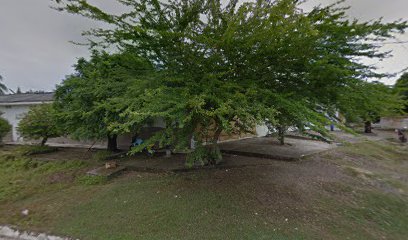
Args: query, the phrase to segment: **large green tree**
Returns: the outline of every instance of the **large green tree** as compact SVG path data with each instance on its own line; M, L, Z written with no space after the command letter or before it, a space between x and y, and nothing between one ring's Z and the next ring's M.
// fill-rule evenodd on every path
M107 149L111 151L117 150L117 139L118 131L109 127L112 124L120 122L121 116L125 106L121 101L125 99L124 95L132 83L136 79L144 77L151 72L152 68L150 64L142 58L135 55L126 53L118 54L110 54L94 51L90 60L80 59L75 67L76 73L69 76L58 86L56 90L54 106L58 114L59 123L67 134L77 139L108 140Z
M152 118L163 118L166 122L166 129L153 137L150 141L158 141L163 145L172 145L177 148L185 147L192 137L200 142L206 141L212 143L209 150L213 152L217 151L216 143L222 131L231 132L240 132L252 130L262 112L273 115L273 108L269 112L264 109L254 110L263 106L252 100L261 98L249 82L240 84L231 72L230 65L226 60L222 49L216 48L223 40L222 35L227 27L226 23L219 22L221 14L227 17L235 7L235 3L231 3L227 10L221 10L219 3L210 4L203 1L189 2L173 2L169 3L127 1L123 3L134 6L136 11L129 13L127 19L116 23L120 25L127 24L126 29L119 30L109 37L105 31L101 31L101 35L108 37L121 48L147 58L156 66L157 76L149 85L137 82L127 96L125 117L129 120L124 124L118 126L119 131ZM95 9L84 2L72 3L66 7L72 12ZM201 14L215 20L207 23L199 18ZM131 19L141 19L133 26L127 23ZM103 13L100 20L110 18ZM148 140L144 146L151 145ZM76 4L82 5L76 8ZM122 39L116 41L117 37Z
M335 113L339 111L350 112L358 105L361 112L372 112L376 105L370 105L383 95L387 99L387 92L376 91L375 94L365 94L371 91L375 84L367 82L368 79L376 79L386 76L375 72L374 67L361 63L360 58L382 59L389 56L387 52L380 52L379 43L397 33L403 32L406 27L406 22L397 22L384 24L379 21L367 22L360 22L356 20L349 20L345 12L346 8L339 8L337 4L326 7L316 7L310 12L306 13L299 9L298 1L283 0L272 3L268 1L257 1L253 3L244 4L233 17L237 18L231 26L229 35L232 36L228 50L234 56L229 58L234 60L244 78L253 80L257 85L259 89L268 89L261 94L270 100L265 103L276 109L278 113L274 120L282 143L284 133L288 127L296 127L300 130L310 128L325 134L324 125L328 124L328 117L334 118ZM360 101L349 104L343 101L345 95ZM382 106L393 101L386 101Z
M82 0L72 0L62 4L59 9L109 23L111 28L90 30L88 34L98 37L100 41L92 41L91 46L115 46L120 50L130 51L133 55L147 58L155 67L157 77L148 83L135 81L127 95L128 100L124 107L122 123L111 125L116 129L123 130L153 117L163 117L167 122L167 128L151 140L169 144L186 143L193 134L196 139L213 143L209 151L216 152L216 143L221 132L247 132L257 123L267 121L279 130L282 143L285 130L294 126L301 130L307 127L323 132L327 120L326 116L334 114L338 109L347 112L354 107L344 101L346 94L361 101L360 107L369 102L357 92L348 90L372 85L366 79L382 77L371 66L361 63L360 58L385 58L389 54L379 51L378 43L407 28L406 22L396 22L385 24L379 21L367 22L349 21L344 9L334 5L326 7L316 7L310 12L301 11L298 0L289 0L244 2L240 4L235 0L223 4L218 0L172 0L168 1L150 0L122 0L118 2L128 7L129 11L120 15L110 14Z

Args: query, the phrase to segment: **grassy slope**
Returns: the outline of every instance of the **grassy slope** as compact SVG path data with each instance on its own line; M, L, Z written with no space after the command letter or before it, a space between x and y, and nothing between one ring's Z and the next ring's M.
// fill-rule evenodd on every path
M160 174L130 173L106 184L86 185L91 181L83 177L85 170L94 163L86 161L59 161L47 162L28 159L3 149L0 159L0 224L13 224L24 228L89 239L347 239L404 239L408 234L408 212L407 181L402 177L408 170L406 149L392 144L364 143L344 147L333 152L297 164L274 162L269 166L224 170L215 170L178 174ZM24 209L30 209L29 217L24 217L19 213Z
M108 186L108 188L96 195L93 200L74 208L72 215L59 222L56 230L84 238L101 239L135 239L136 235L140 239L238 239L242 238L249 239L270 239L271 235L276 239L285 239L282 233L274 232L272 228L264 223L261 217L258 217L239 201L237 201L238 197L231 193L213 190L209 187L195 188L180 186L176 183L182 183L186 181L177 176L153 176L147 177L129 176L129 177ZM86 234L83 228L84 224L89 227Z

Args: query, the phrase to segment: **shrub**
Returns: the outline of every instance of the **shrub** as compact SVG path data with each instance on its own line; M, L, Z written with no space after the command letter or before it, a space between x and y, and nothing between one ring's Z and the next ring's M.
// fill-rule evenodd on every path
M36 140L41 139L41 145L45 145L45 144L49 138L58 137L61 135L61 132L57 125L55 109L54 111L52 104L44 104L40 105L31 107L29 111L23 119L19 122L18 130L22 136L27 138Z
M218 147L211 146L207 146L199 145L196 149L187 156L186 166L188 167L201 166L210 165L214 165L219 164L222 160L222 155Z
M2 142L2 140L6 135L7 133L11 131L11 126L8 121L3 118L0 118L0 142Z
M32 145L34 146L25 146L19 147L18 151L21 155L30 156L28 155L42 154L54 152L59 150L58 149L54 147L45 146Z

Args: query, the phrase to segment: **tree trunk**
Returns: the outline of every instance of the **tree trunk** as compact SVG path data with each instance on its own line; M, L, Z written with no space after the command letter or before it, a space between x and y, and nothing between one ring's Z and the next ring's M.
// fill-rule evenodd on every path
M41 146L44 146L46 143L48 139L48 137L44 137L41 142Z
M371 121L366 121L365 124L365 133L372 133L372 126Z
M278 134L278 139L281 145L284 145L285 143L285 136L286 128L283 126L279 126L278 128L277 126Z
M211 165L215 165L222 161L222 156L219 149L218 142L220 136L222 132L222 128L220 127L218 127L214 134L210 145L208 150L211 157L210 158L208 164Z
M118 150L117 145L117 135L115 134L111 136L108 136L108 141L107 150L113 152Z
M222 128L217 128L217 129L214 134L211 143L210 147L211 151L216 151L218 148L218 144L219 136L220 136L222 132Z
M217 144L217 143L222 132L222 128L220 126L215 132L212 140L212 144L218 145Z

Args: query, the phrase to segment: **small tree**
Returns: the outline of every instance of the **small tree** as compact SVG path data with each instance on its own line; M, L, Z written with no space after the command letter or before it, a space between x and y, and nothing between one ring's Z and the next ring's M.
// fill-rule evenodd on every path
M11 126L7 120L3 118L0 117L0 141L1 143L4 137L5 137L8 132L10 132L11 128Z
M405 108L405 112L408 113L408 72L406 72L398 79L394 87L395 90L398 95L400 95L404 102Z
M397 116L403 114L404 102L399 95L394 93L392 88L376 81L374 82L360 82L357 87L348 89L347 91L344 91L342 96L340 96L341 107L339 110L345 117L348 123L364 123L365 127L364 131L367 133L371 133L372 123L382 117L391 116Z
M53 108L51 104L41 104L43 105L33 106L24 118L19 122L18 130L22 136L28 138L38 140L36 139L41 139L41 145L44 146L49 138L58 137L61 135L60 131L57 125L55 114L55 110Z

